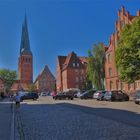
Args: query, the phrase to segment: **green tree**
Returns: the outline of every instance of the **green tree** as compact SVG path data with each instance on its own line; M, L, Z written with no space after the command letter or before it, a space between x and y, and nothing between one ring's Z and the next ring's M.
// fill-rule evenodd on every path
M134 82L136 80L140 79L140 18L138 17L137 16L131 25L125 25L120 35L120 38L118 44L118 48L116 50L116 62L119 72L119 76L122 81L130 83Z
M84 90L88 90L92 89L92 82L89 77L88 74L83 82L84 88Z
M16 80L17 76L16 71L14 71L7 69L0 69L0 77L2 78L4 85L5 92L8 92L10 89L15 80Z
M98 90L104 89L104 85L105 71L105 52L104 45L101 43L97 43L99 44L95 44L93 47L93 49L91 52L89 49L88 56L88 63L87 72L89 76L89 78L92 82L92 83L96 89L100 89Z
M28 87L28 91L31 92L36 92L37 90L36 86L34 84L30 84Z

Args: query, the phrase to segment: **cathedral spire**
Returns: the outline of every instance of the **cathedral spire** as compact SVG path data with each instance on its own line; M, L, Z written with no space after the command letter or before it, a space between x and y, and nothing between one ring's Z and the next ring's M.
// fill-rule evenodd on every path
M27 20L26 13L25 16L24 23L22 25L22 30L21 41L20 50L20 54L31 54L32 56L32 53L30 49L29 35L28 32Z

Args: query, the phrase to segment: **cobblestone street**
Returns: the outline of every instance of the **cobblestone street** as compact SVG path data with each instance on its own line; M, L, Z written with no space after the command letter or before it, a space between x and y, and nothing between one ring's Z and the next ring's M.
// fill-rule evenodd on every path
M103 107L98 106L92 107L91 106L90 100L84 101L76 99L73 101L54 101L49 97L45 97L40 99L37 101L27 101L23 102L21 108L20 112L15 114L16 126L16 140L73 140L140 140L140 114L135 112L118 109L109 108ZM85 101L90 107L87 107L88 105L85 105ZM98 104L103 104L106 102L101 102ZM140 106L138 106L139 111L140 110ZM126 118L126 121L123 120ZM112 103L113 102L107 102ZM91 101L94 102L96 101ZM83 107L82 105L83 102Z

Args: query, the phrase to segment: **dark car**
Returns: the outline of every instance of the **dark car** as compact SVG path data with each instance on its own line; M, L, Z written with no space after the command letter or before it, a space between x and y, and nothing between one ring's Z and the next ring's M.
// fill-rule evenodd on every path
M88 90L81 94L80 97L82 99L87 99L91 98L92 100L93 96L93 94L97 91L94 89L90 89L92 90Z
M93 94L93 98L99 100L103 100L104 96L106 92L107 91L97 91Z
M53 97L54 100L60 99L58 100L64 99L73 100L73 96L65 93L65 92L61 93L60 93L54 96Z
M134 100L136 104L140 104L140 90L137 90L135 95Z
M107 101L128 101L129 100L129 96L125 93L120 90L113 90L115 91L110 91L109 93L108 90L105 94L103 99Z
M32 100L37 100L39 97L37 93L26 93L25 95L21 96L21 101L25 100L34 99Z

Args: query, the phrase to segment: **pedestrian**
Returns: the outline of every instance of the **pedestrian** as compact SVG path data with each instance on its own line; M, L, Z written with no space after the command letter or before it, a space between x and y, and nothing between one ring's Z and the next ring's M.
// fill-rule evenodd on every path
M19 111L20 106L20 102L21 100L19 95L17 91L15 98L16 107L16 111Z

